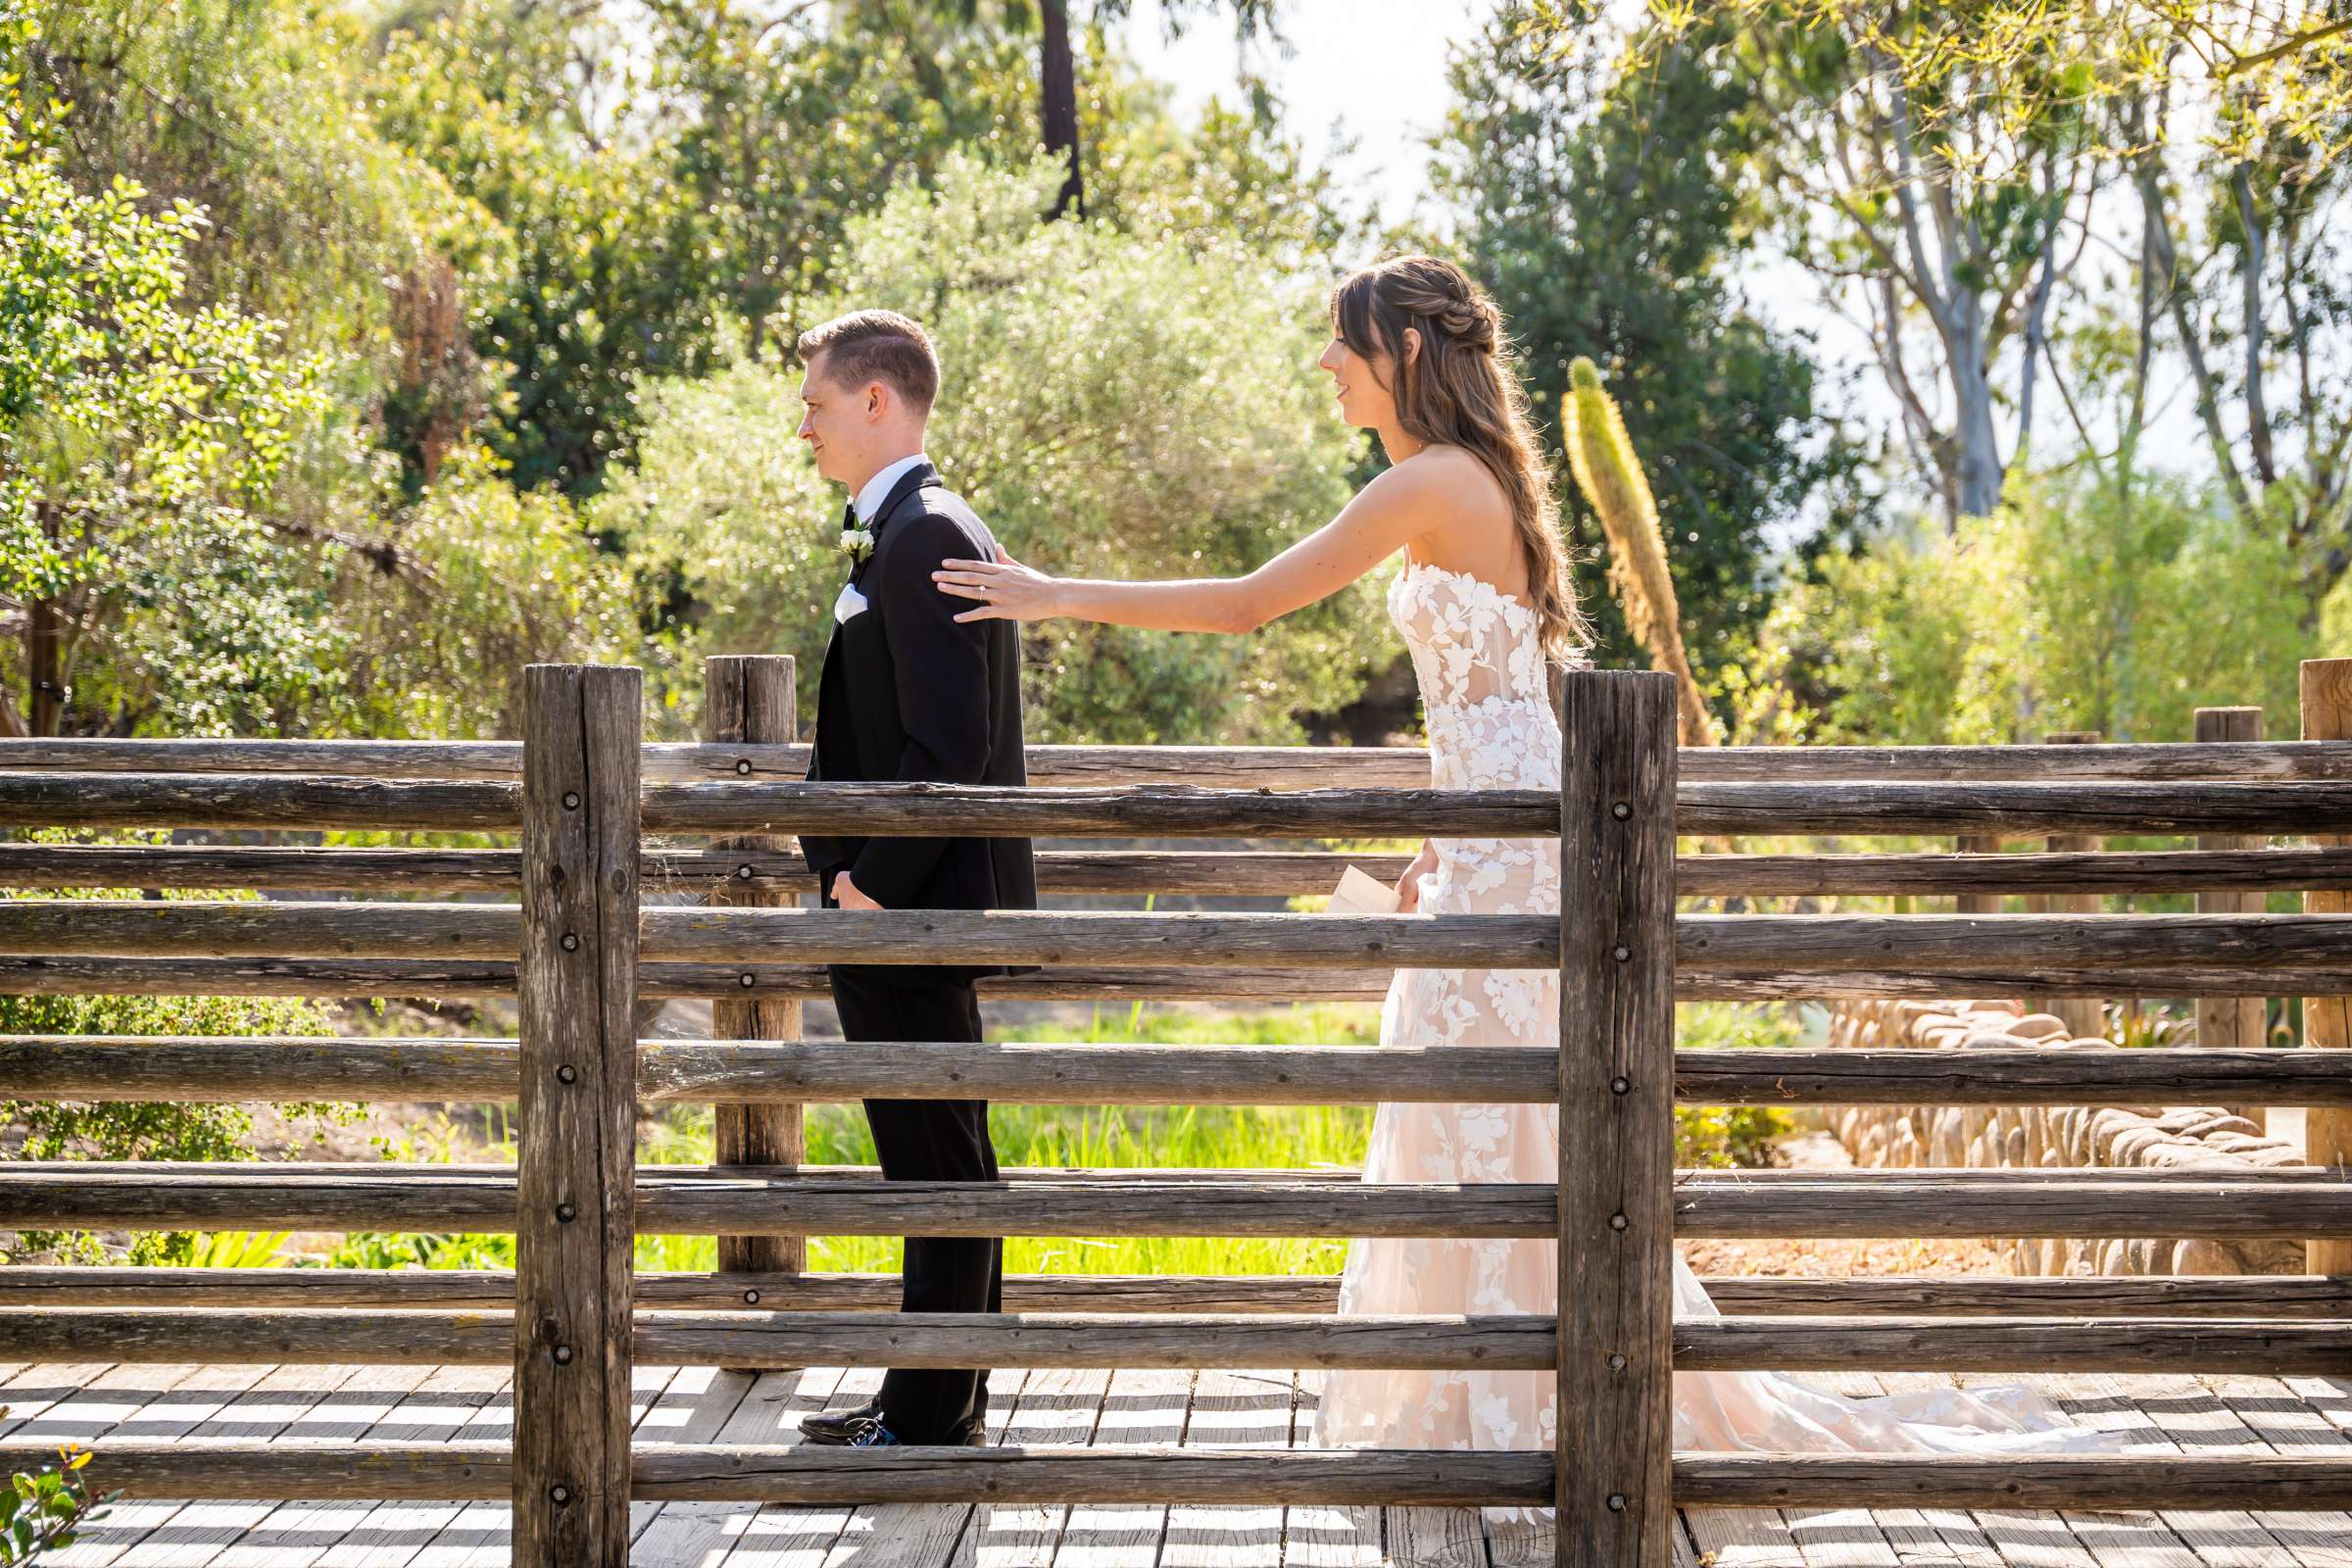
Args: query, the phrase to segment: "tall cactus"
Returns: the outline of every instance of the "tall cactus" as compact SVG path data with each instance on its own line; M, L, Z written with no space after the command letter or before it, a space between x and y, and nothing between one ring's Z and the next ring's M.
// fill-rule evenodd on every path
M1570 387L1562 400L1563 429L1571 469L1582 492L1600 519L1609 545L1608 580L1634 633L1648 652L1654 668L1674 673L1681 693L1677 715L1682 745L1714 745L1717 739L1684 648L1677 601L1653 497L1615 402L1602 388L1599 373L1590 358L1578 357L1571 366Z

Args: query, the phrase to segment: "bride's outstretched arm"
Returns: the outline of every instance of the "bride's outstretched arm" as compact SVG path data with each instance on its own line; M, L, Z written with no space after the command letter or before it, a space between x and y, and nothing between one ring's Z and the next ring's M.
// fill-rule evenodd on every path
M1168 631L1245 633L1345 588L1428 529L1437 516L1439 478L1433 473L1413 473L1402 466L1386 471L1359 493L1332 521L1243 577L1178 580L1125 581L1057 578L1022 565L999 547L997 562L948 560L933 576L944 593L977 602L954 618L960 621L994 618L1032 620L1060 616Z

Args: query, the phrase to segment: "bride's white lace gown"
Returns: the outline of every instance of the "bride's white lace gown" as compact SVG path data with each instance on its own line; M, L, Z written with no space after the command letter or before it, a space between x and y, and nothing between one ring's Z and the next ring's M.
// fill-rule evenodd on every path
M1557 790L1562 774L1562 736L1550 702L1535 614L1523 602L1473 576L1411 562L1392 586L1388 608L1408 644L1424 702L1436 788ZM2062 1412L2024 1387L1914 1393L1861 1400L1817 1391L1788 1375L1758 1372L1676 1372L1674 1446L1689 1450L2112 1451L2110 1436L2070 1426ZM1383 1370L1330 1373L1313 1427L1318 1445L1488 1449L1549 1447L1555 1435L1555 1382L1551 1372ZM1356 1239L1341 1278L1340 1311L1352 1313L1553 1313L1557 1295L1557 1243L1539 1240ZM1559 1142L1556 1105L1382 1103L1376 1111L1362 1179L1374 1183L1554 1183L1558 1177ZM1381 1045L1429 1049L1459 1045L1557 1046L1558 989L1554 971L1398 970L1383 1005ZM1438 839L1438 868L1422 881L1419 908L1428 913L1558 913L1561 901L1557 840ZM1673 1272L1677 1317L1713 1316L1717 1310L1677 1251Z

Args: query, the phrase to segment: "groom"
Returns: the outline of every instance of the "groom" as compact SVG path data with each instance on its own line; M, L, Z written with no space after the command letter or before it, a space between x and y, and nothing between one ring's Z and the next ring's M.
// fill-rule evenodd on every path
M1014 786L1025 784L1016 622L995 619L956 623L961 602L938 592L931 575L947 558L992 558L993 535L922 456L926 421L941 381L938 362L923 328L895 312L858 311L813 328L798 339L806 413L798 434L810 445L818 474L851 492L841 524L849 569L821 671L810 780L928 781ZM1005 838L802 837L803 852L830 908L1035 908L1036 893L1030 842ZM855 1041L978 1042L983 1036L973 980L1008 971L990 965L884 966L835 964L827 972L845 1038ZM983 1445L987 1370L890 1370L869 1405L803 1419L806 1441L846 1446ZM865 1101L886 1180L991 1181L999 1174L983 1101ZM1001 1243L998 1239L911 1237L905 1242L902 1311L1001 1312Z

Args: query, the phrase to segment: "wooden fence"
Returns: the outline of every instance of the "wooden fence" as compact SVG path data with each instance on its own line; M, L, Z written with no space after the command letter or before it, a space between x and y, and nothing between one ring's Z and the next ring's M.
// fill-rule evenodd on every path
M2270 1050L1997 1052L1677 1050L1675 1000L2006 994L2338 997L2352 993L2352 921L2337 914L1676 914L1677 896L2344 890L2351 874L2352 741L1958 749L1677 750L1669 676L1579 671L1564 686L1568 764L1560 793L1431 791L1417 751L1037 748L1032 790L803 783L782 661L713 668L713 737L701 745L643 745L635 669L533 665L521 744L21 741L0 748L0 825L518 832L517 849L0 846L0 885L213 887L395 895L518 890L517 903L0 901L0 992L516 996L519 1040L0 1039L0 1094L15 1098L517 1100L516 1166L13 1163L0 1167L0 1228L512 1229L515 1273L27 1268L0 1269L0 1357L22 1360L514 1363L516 1436L510 1446L101 1444L97 1477L150 1496L512 1498L517 1565L622 1564L630 1496L833 1504L956 1500L1555 1506L1561 1564L1664 1562L1675 1506L2130 1507L2352 1506L2352 1463L2311 1455L1981 1458L1670 1452L1672 1368L2352 1371L2352 1278L1711 1280L1724 1318L1672 1321L1669 1250L1678 1237L2081 1235L2352 1237L2352 1189L2339 1165L2263 1175L2104 1171L1675 1172L1672 1105L2143 1102L2176 1096L2312 1107L2314 1151L2341 1149L2352 1112L2351 1057ZM909 1448L897 1452L629 1443L631 1360L758 1368L825 1363L1552 1369L1562 1400L1554 1451ZM786 834L837 830L1081 837L1559 836L1563 917L811 910ZM798 1106L815 1101L946 1095L1036 1103L1556 1102L1564 1178L1555 1186L1379 1184L1295 1171L1016 1171L995 1184L922 1184L800 1163ZM1558 967L1560 1050L806 1043L790 1004L822 993L824 961L1034 963L993 997L1231 999L1379 995L1396 966ZM1329 1280L1039 1277L1009 1279L1004 1316L899 1316L892 1279L803 1273L793 1238L832 1234L1556 1237L1565 1309L1553 1316L1338 1317ZM1122 851L1042 855L1046 892L1327 892L1341 858L1322 853ZM2231 835L2239 847L2136 853L1681 856L1677 835ZM638 1107L680 1100L727 1106L717 1166L636 1166ZM639 1042L636 1001L710 997L727 1039ZM727 1237L715 1274L633 1274L638 1233ZM648 906L652 886L707 895L699 906ZM703 849L648 848L647 834L710 836ZM2284 834L2321 848L2246 849Z

